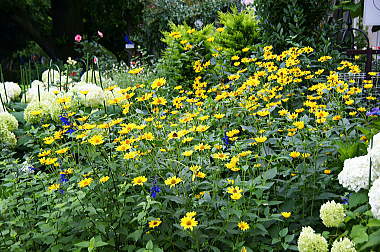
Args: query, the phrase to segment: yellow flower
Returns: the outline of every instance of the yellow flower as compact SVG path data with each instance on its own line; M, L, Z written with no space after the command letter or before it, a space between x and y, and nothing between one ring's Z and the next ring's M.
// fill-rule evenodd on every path
M43 128L46 128L50 126L50 124L45 124L41 125Z
M43 111L41 110L34 110L36 111L31 111L31 115L36 116L42 114Z
M167 101L165 98L161 97L155 97L151 103L151 104L156 105L166 105Z
M216 153L212 155L213 158L218 159L224 160L228 158L229 156L229 154L227 153L218 152L220 153Z
M152 86L151 84L152 89L158 89L160 87L164 86L166 83L166 79L164 78L157 78L159 79L155 79L152 84Z
M181 218L181 224L180 224L186 231L186 229L190 229L192 231L194 227L196 227L198 225L198 221L195 220L195 218L187 216L183 216L185 217Z
M221 118L225 117L225 114L223 114L220 113L212 115L217 119L221 119Z
M232 194L234 194L239 193L239 194L243 192L244 191L237 186L233 187L233 186L227 188L227 193ZM228 179L227 181L229 181Z
M242 196L242 194L240 193L235 193L230 196L232 198L230 199L236 200L240 199Z
M159 218L158 219L150 221L148 224L150 228L154 228L159 226L162 222Z
M104 183L107 182L109 180L109 176L105 176L101 178L98 180L102 183Z
M169 178L164 181L166 185L170 186L170 188L173 187L183 181L182 180L182 179L178 177L178 178L175 176Z
M291 212L281 212L281 214L284 218L288 219L287 218L291 217Z
M267 141L267 137L263 136L262 137L258 137L254 138L256 142L261 143L265 143L263 142Z
M188 157L192 155L193 153L193 151L191 150L187 151L186 151L182 153L183 156L187 156Z
M331 174L331 170L329 169L325 169L324 172L324 174L328 174L327 175Z
M60 149L56 151L54 152L58 154L63 154L67 152L69 149L68 147Z
M53 184L47 188L52 191L53 190L58 190L60 188L60 184Z
M201 144L199 144L195 146L194 145L194 150L197 150L202 151L211 149L211 146L207 144L199 143Z
M299 121L297 122L293 122L293 125L299 129L303 129L305 124L304 123L303 121Z
M43 157L47 156L51 154L51 150L46 150L38 154L38 157Z
M80 188L86 187L86 186L90 185L93 181L93 179L91 178L88 178L81 180L78 184Z
M139 185L142 186L147 180L148 179L144 176L139 176L137 177L136 177L132 180L133 186Z
M143 67L139 68L136 68L128 71L128 73L132 74L136 74L140 73L143 69Z
M82 93L80 94L86 95L90 92L87 90L83 90L79 92Z
M245 231L249 229L250 227L248 223L243 221L241 221L236 225L238 226L240 230Z
M96 135L92 137L87 141L93 145L98 145L104 143L103 136L99 135Z
M220 27L216 29L216 31L221 32L222 32L226 29L222 27Z
M290 153L289 156L293 158L296 158L300 156L302 154L299 152L294 151Z

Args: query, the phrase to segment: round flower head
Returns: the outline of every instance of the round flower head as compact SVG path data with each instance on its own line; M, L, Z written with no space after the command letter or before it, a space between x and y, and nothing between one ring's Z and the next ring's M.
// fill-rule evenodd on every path
M342 186L351 190L357 192L361 189L368 189L369 167L369 155L357 157L353 158L344 160L344 165L343 169L338 176L339 182ZM372 173L372 179L376 176Z
M51 69L46 69L42 74L42 82L47 83L45 84L59 83L60 79L60 74L57 70ZM61 79L62 81L62 76Z
M372 145L372 149L370 145L368 148L368 154L371 158L372 162L372 172L374 173L375 177L379 177L380 175L380 133L379 133L375 135L372 140L373 141Z
M315 231L310 227L303 227L300 235L298 239L298 248L300 252L327 252L328 250L328 244L325 238L323 237L319 234L315 234Z
M345 216L344 209L343 205L339 203L335 203L335 201L329 201L321 206L320 211L320 218L322 219L323 223L326 227L337 227L341 224L343 223Z
M44 100L40 100L42 101L34 100L28 104L28 105L24 111L24 118L26 122L31 123L35 123L40 122L47 119L47 120L51 119L55 121L59 121L59 115L61 114L62 110L61 106L57 103L55 99L48 99Z
M21 94L21 89L17 83L11 82L6 82L4 83L0 83L0 95L4 103L14 100Z
M70 91L72 93L76 95L79 100L81 104L87 107L98 107L103 105L103 100L104 102L105 96L104 91L98 86L94 84L90 83L85 83L87 84L80 84L73 87Z
M380 219L380 178L376 179L378 180L375 180L370 190L368 195L369 197L369 204L371 205L371 209L372 213L375 218Z
M338 241L339 240L334 241L333 246L332 244L331 252L355 252L357 251L354 246L354 243L350 240L347 238L342 238Z
M4 125L6 124L0 123L0 143L8 145L11 147L13 147L17 144L17 140L14 134L7 129L7 126Z
M0 123L4 124L6 127L8 131L13 131L17 129L18 127L18 122L16 118L11 114L7 112L1 112L0 115Z

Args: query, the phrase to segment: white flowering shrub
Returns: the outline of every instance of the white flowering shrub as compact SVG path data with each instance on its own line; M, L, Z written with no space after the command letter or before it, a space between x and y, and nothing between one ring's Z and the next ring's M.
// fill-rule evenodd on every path
M368 189L369 169L370 165L369 154L364 156L357 157L353 158L344 160L344 166L342 171L338 174L339 183L344 187L350 190L357 192L361 189ZM371 176L373 180L375 177L374 173L373 172Z
M355 245L352 241L347 238L342 238L342 239L334 241L333 246L332 244L331 252L356 252Z
M60 79L60 75L59 71L52 69L46 69L42 74L42 78L41 76L42 82L43 82L47 84L55 83L59 83ZM62 80L64 80L62 76L61 79Z
M379 177L380 175L380 133L379 133L375 135L372 140L373 141L372 145L372 149L370 145L368 148L368 153L371 158L372 162L372 170L376 177Z
M20 86L16 83L12 82L6 82L4 83L0 83L0 95L2 99L2 100L5 104L7 101L15 100L21 94L21 90Z
M4 124L6 126L7 130L12 131L16 130L18 127L18 122L16 118L11 114L7 112L1 112L0 115L0 124Z
M337 227L341 225L344 222L345 214L343 205L334 201L329 201L322 205L320 209L320 218L322 219L323 223L326 227Z
M320 235L321 234L316 234L314 230L310 227L309 226L307 227L303 227L300 235L298 239L298 248L300 252L327 252L328 250L328 244L325 238Z
M370 203L372 213L375 218L380 219L380 178L376 179L378 180L375 180L370 190L368 195L369 197L369 205Z

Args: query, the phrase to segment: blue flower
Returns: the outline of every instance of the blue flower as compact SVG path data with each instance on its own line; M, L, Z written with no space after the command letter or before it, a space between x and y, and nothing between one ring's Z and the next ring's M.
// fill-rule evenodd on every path
M73 129L69 129L65 132L71 134L75 132L75 130Z
M72 124L67 120L69 119L63 116L59 116L60 120L61 120L62 124L68 126Z
M63 183L69 181L66 177L66 174L60 174L60 181Z
M151 196L152 198L156 198L157 194L157 193L161 191L161 188L159 186L155 185L150 188Z
M374 108L372 108L371 111L367 112L366 115L369 116L377 116L375 115L379 116L380 114L380 108L378 107Z

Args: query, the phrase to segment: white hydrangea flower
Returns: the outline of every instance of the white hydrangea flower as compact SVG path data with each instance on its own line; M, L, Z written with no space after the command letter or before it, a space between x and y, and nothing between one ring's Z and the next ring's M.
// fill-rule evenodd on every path
M99 72L91 69L86 72L85 71L81 77L81 82L90 83L95 83L99 85L100 83L100 77L101 79ZM104 78L102 78L102 81L104 81Z
M372 140L373 141L372 145L372 149L370 145L368 148L368 153L371 158L372 162L372 171L375 175L375 177L379 177L380 175L380 133L379 133L375 135Z
M344 208L343 205L334 201L328 201L321 206L320 211L320 218L322 219L323 223L326 227L337 227L343 223L345 216Z
M15 100L21 94L21 90L20 86L16 83L12 82L6 82L4 83L0 83L0 95L2 99L2 100L5 104L7 101Z
M378 180L375 180L370 190L368 195L369 197L369 203L371 206L371 210L373 215L376 219L380 219L380 178L376 179Z
M59 83L60 79L60 72L56 70L52 69L46 69L42 74L42 78L41 76L42 82L43 82L47 84L58 83ZM62 78L61 76L61 80L63 80Z
M47 88L47 83L41 82L43 81L36 80L32 81L31 86L31 88L37 87L36 88L39 86L41 90Z
M24 111L24 119L29 123L36 123L47 120L59 121L59 117L62 113L62 109L61 105L57 103L56 98L55 96L47 96L44 100L38 101L38 99L36 100L32 100L28 105Z
M78 98L81 104L87 107L98 107L103 105L103 102L105 98L105 96L104 92L101 87L91 83L85 83L87 84L82 84L76 85L69 91Z
M15 133L10 132L5 125L6 124L0 123L0 143L2 143L11 146L9 147L13 147L17 144L17 140L14 134Z
M38 101L39 98L37 98L40 96L40 100L53 99L55 96L54 92L59 91L58 88L50 86L48 91L46 87L46 89L41 87L38 90L38 85L35 85L28 89L28 90L23 96L21 101L24 102L29 103L36 100ZM38 96L38 91L41 94Z
M307 227L303 227L297 243L299 251L302 252L327 252L328 250L328 244L325 238L319 234L316 234L314 230L310 227L309 226Z
M331 252L356 252L355 245L352 241L347 238L342 238L339 240L334 241L333 246L332 244Z
M0 123L4 124L6 126L7 130L12 131L16 130L18 127L18 122L16 118L11 114L7 112L1 112L0 115Z
M338 178L340 184L344 187L350 190L357 192L361 189L368 189L369 169L369 155L357 157L353 158L344 160L344 165L343 170L339 173ZM374 173L372 173L371 178L374 179L375 177Z

